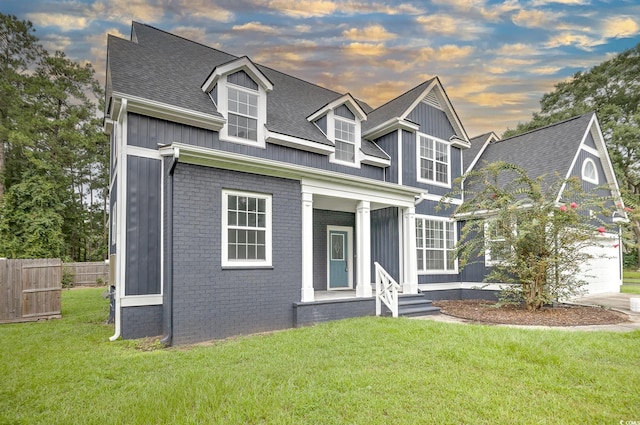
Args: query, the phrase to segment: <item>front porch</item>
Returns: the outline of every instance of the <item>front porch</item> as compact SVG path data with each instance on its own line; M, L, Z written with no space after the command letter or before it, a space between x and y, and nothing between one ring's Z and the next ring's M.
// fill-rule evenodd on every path
M302 181L302 279L300 304L359 299L373 301L375 279L374 262L380 262L400 285L403 294L418 294L418 286L415 240L415 208L416 190L399 187L385 192L365 186L351 187L332 182Z

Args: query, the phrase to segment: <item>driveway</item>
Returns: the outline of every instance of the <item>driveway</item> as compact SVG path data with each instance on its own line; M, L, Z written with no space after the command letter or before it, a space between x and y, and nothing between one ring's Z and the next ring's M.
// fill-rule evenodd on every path
M630 303L630 298L640 298L640 294L614 293L603 293L599 294L592 294L579 297L571 302L582 305L587 305L604 307L619 311L627 314L629 318L629 322L614 325L586 326L580 328L593 328L593 330L630 331L640 329L640 313L636 312L631 312Z

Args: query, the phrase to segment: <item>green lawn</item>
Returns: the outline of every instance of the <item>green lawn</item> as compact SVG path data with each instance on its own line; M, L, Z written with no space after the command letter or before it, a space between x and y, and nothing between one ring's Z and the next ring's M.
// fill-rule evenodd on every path
M629 271L625 270L623 273L623 284L621 287L621 292L623 293L640 294L640 272L636 271Z
M640 420L640 333L575 332L521 329L387 318L365 318L328 323L312 327L217 342L211 345L142 351L156 346L139 341L107 342L113 328L102 324L107 315L107 301L100 297L101 288L63 291L63 320L0 326L0 424L160 424L164 423L279 424L608 424Z

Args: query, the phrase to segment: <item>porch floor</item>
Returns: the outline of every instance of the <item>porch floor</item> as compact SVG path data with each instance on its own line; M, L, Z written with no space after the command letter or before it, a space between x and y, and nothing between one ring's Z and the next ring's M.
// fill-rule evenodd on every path
M351 299L356 298L356 290L333 290L331 291L314 291L314 297L315 301L337 300L344 299Z

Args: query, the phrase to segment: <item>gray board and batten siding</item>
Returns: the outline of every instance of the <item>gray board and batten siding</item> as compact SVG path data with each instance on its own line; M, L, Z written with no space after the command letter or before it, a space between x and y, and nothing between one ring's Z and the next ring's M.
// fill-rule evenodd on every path
M385 181L398 184L399 163L398 140L398 131L394 131L380 137L375 140L376 144L389 155L391 164L385 171Z
M353 250L350 254L352 258L352 264L356 264L355 240L356 242L355 213L313 209L313 267L314 289L322 291L327 290L327 259L328 255L327 238L327 226L338 226L349 227L352 229L353 243ZM357 282L356 269L354 266L353 271L353 282Z
M443 140L448 141L450 137L456 134L454 129L449 120L445 112L440 109L434 107L423 102L419 102L415 108L407 115L407 120L418 124L422 133L436 137Z
M161 145L168 145L174 142L178 142L201 147L288 163L368 178L380 181L384 179L384 168L363 164L359 168L346 166L329 162L329 156L274 144L267 143L265 149L231 142L220 141L218 132L212 131L131 113L128 114L128 144L149 149L156 149Z
M372 282L376 279L374 262L377 262L400 284L400 246L399 209L395 206L376 210L372 210L370 215L371 227L371 272Z
M180 344L293 327L293 301L300 298L302 270L300 230L302 226L301 186L298 181L178 163L173 172L173 240L172 245L173 265L173 343ZM221 206L223 189L258 192L272 195L272 268L257 268L223 269L221 265Z
M126 266L125 295L137 295L160 294L160 254L161 214L160 210L161 160L132 156L127 156L127 182L126 193L127 197L126 226Z

